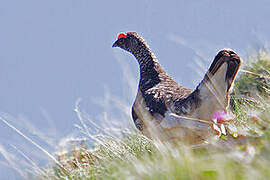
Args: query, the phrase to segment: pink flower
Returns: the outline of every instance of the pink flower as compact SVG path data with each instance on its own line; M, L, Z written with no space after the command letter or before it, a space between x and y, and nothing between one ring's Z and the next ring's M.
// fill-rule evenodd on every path
M215 123L221 123L231 121L233 119L232 116L229 115L226 111L222 110L220 110L216 111L213 115L212 118Z
M223 134L226 135L226 131L225 127L222 123L230 121L234 118L225 111L223 110L219 110L217 111L213 114L212 119L214 123L213 122L212 128L218 133L218 137L219 137Z

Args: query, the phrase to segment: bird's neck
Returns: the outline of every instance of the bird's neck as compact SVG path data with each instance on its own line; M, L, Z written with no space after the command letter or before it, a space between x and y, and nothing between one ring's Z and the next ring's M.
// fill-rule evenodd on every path
M163 74L166 75L165 71L163 70L156 57L151 50L148 45L144 43L135 51L134 50L133 54L136 58L137 59L140 66L140 78L139 87L142 92L144 92L149 89L153 87L157 84L160 83L162 78L159 76Z

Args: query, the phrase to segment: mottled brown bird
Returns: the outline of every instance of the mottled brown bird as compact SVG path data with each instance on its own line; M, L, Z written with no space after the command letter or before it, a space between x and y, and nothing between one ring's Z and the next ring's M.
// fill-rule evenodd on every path
M137 128L144 134L149 137L157 136L163 139L171 139L178 138L194 142L200 142L205 139L211 130L212 119L213 115L216 111L227 111L230 97L229 96L230 90L241 63L239 56L234 51L227 49L219 51L200 84L193 90L178 85L164 70L159 63L157 59L144 39L137 32L130 32L126 33L120 33L117 40L112 47L119 47L133 54L139 63L140 69L140 78L137 95L134 103L132 107L132 117Z

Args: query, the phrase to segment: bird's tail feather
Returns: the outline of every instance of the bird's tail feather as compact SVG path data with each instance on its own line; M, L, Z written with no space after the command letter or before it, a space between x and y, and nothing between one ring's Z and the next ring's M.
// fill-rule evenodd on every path
M216 56L209 69L204 78L197 88L199 90L201 99L214 97L222 105L224 104L224 100L228 100L226 99L228 95L233 83L237 73L241 64L241 62L240 58L235 52L231 50L225 49L226 50L221 50Z

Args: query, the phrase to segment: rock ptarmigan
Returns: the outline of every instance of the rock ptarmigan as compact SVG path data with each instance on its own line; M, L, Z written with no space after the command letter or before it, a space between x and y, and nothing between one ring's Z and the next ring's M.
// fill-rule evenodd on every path
M137 128L144 134L149 137L158 137L164 140L177 138L178 139L186 140L187 142L196 143L204 141L211 131L212 119L214 112L221 111L227 112L230 96L230 90L241 63L239 56L233 50L227 49L219 51L200 84L193 90L178 85L164 70L159 63L157 59L144 39L137 32L129 32L125 33L120 33L117 40L112 47L119 47L133 54L139 63L140 69L140 78L138 90L136 98L132 108L132 117Z

